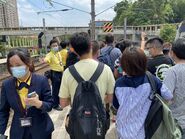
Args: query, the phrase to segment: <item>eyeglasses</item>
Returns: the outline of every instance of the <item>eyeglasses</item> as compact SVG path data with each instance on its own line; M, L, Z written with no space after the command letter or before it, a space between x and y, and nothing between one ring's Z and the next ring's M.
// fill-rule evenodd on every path
M152 46L144 48L147 50L148 50L154 47Z

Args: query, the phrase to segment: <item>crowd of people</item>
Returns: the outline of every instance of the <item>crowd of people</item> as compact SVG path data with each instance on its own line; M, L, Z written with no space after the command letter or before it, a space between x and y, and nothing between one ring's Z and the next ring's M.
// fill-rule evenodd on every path
M74 33L68 42L64 41L60 42L55 38L50 41L50 52L40 61L49 65L50 70L47 74L48 78L34 73L34 66L31 58L27 50L21 49L15 49L10 52L7 57L7 68L12 77L3 82L2 87L0 101L0 138L5 132L8 122L10 107L14 112L13 120L11 124L10 139L51 139L54 129L54 125L47 112L53 110L62 111L66 106L71 105L71 110L66 119L66 129L69 134L71 139L105 139L105 135L109 127L110 121L109 113L113 113L112 120L116 126L116 131L118 139L146 139L145 124L146 120L152 101L150 98L152 88L146 72L150 72L155 83L157 92L166 102L172 113L173 118L177 120L177 124L181 127L182 139L185 139L185 73L185 38L180 38L171 43L163 41L160 37L156 37L146 40L146 33L141 33L141 45L133 46L132 42L128 40L120 40L115 43L113 34L107 34L104 41L99 41L91 40L87 32ZM48 79L52 80L50 86ZM168 139L175 139L174 136Z

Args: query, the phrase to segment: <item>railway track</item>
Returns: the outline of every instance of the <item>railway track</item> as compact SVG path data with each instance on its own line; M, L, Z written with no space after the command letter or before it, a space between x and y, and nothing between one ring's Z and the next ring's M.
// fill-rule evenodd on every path
M48 64L38 63L36 63L35 66L35 72L39 74L43 74L45 71L49 69L49 68ZM7 79L8 78L12 76L8 73L5 73L4 75L0 77L0 91L1 89L3 80Z

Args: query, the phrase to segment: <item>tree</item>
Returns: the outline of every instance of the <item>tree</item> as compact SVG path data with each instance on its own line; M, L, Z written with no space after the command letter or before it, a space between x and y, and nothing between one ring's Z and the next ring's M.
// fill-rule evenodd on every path
M114 23L117 25L123 25L124 19L126 17L127 17L128 25L136 25L155 24L174 23L182 21L185 17L185 0L136 0L133 2L128 1L130 0L124 0L122 1L116 5L115 9L116 15L114 19Z
M184 15L185 11L185 7L184 9L185 5L185 1L183 0L171 0L170 3L172 6L173 11L174 13L173 20L171 22L175 23L179 23L185 19L185 13Z
M162 39L166 42L173 42L175 38L176 32L176 25L175 25L168 24L164 25L160 31L160 35Z

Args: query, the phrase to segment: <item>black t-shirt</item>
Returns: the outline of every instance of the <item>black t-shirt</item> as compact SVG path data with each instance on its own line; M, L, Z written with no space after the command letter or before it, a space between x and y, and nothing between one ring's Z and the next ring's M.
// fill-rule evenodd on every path
M170 67L174 65L174 63L170 57L163 55L159 55L151 59L148 59L147 63L147 67L148 71L149 71L157 77L158 77L162 82L165 76L165 74L169 67Z
M77 55L75 53L71 52L68 54L68 56L66 62L66 68L67 68L72 65L74 65L77 61L78 63L79 59Z

